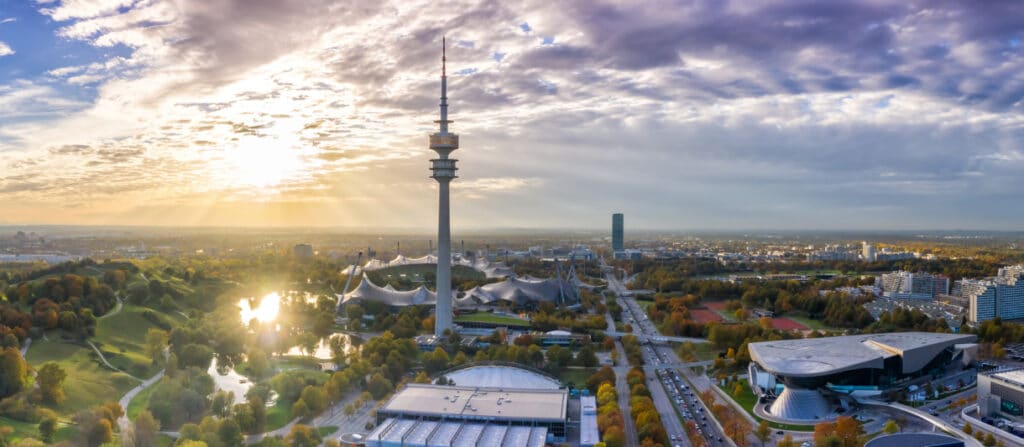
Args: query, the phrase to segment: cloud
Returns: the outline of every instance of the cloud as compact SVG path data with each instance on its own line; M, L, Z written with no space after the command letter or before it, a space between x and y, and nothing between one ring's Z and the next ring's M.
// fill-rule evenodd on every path
M429 228L435 184L428 179L426 139L437 113L440 38L447 34L450 112L463 143L453 194L474 204L458 211L466 224L580 225L605 221L609 209L625 209L642 226L778 227L832 225L899 226L907 214L938 223L967 219L938 211L963 206L958 214L987 215L1006 203L1003 194L1024 188L1019 172L1024 85L1019 45L1024 5L1017 2L907 4L899 1L763 2L664 1L624 5L602 1L549 2L530 0L500 3L466 0L443 10L426 1L339 2L323 0L84 0L40 3L59 37L106 49L127 48L128 54L54 68L40 78L19 80L0 87L0 162L19 201L11 209L40 207L77 189L112 203L203 203L218 220L238 210L219 203L255 203L317 219L317 214L297 204L319 203L326 222L359 218L370 224L410 218ZM124 212L112 209L81 217L93 223ZM96 93L87 103L67 99L66 91ZM990 225L1003 227L1024 217L1018 213ZM180 217L183 222L202 222L202 211ZM883 208L886 216L861 216Z
M1 41L0 42L0 57L15 54L15 51L7 44Z

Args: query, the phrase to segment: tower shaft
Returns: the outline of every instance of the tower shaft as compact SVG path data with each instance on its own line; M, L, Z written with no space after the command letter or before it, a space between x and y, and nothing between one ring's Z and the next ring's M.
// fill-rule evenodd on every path
M448 120L446 61L445 47L443 43L440 109L440 119L434 122L439 123L439 131L429 136L430 148L436 152L439 157L431 160L432 177L438 182L439 190L438 215L438 256L436 280L437 301L435 311L435 335L443 335L445 331L453 328L453 299L451 287L450 205L449 184L455 178L457 160L449 158L450 153L459 147L459 136L448 131L448 126L452 121Z

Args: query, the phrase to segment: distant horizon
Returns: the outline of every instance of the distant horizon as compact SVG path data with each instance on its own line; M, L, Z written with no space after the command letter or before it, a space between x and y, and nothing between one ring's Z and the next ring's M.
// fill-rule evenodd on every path
M113 225L39 224L10 224L0 223L0 231L20 231L35 229L157 230L164 231L172 230L191 231L243 230L249 232L276 232L289 231L327 233L346 233L356 235L391 234L419 235L436 237L436 233L431 233L432 229L412 227L393 227L379 226L374 228L360 227L316 226L232 226L198 225L189 226L175 225ZM937 228L903 229L837 229L761 228L735 229L681 228L677 229L655 228L627 228L625 232L627 236L632 232L647 234L654 233L730 234L769 233L817 235L822 234L832 235L837 234L915 235L933 233L939 235L961 234L968 233L1006 235L1024 235L1024 230L976 229L941 229ZM452 232L465 234L508 233L522 233L526 232L539 234L579 232L611 235L611 225L606 228L588 227L478 227L462 228Z

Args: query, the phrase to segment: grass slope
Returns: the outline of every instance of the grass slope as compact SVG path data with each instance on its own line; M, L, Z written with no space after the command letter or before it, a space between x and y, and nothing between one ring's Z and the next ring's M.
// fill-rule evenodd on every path
M498 315L487 312L477 312L477 313L459 316L455 318L455 322L471 322L495 324L522 325L528 325L529 321L520 318L504 315Z
M47 341L34 342L28 353L26 360L36 369L46 362L55 362L65 370L67 374L64 384L66 399L61 405L52 408L63 417L70 417L79 411L101 403L118 400L126 392L139 383L125 374L113 371L101 365L90 347L85 346Z
M98 321L96 335L92 340L104 353L105 357L115 366L136 376L142 378L150 377L159 370L159 365L154 365L150 356L145 353L145 339L147 331L158 326L143 316L146 311L152 312L158 317L169 323L175 323L180 316L164 314L154 310L142 307L126 304L119 314Z

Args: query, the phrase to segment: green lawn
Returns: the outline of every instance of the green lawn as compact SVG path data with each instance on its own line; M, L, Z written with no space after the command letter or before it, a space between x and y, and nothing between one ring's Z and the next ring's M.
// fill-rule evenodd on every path
M330 435L334 433L338 430L338 427L334 426L325 426L321 427L317 427L318 434L322 437L325 437Z
M559 378L563 384L567 384L572 383L577 388L585 388L587 380L599 369L595 368L565 368L559 373Z
M128 390L136 386L138 382L125 374L113 371L101 365L90 347L50 341L39 341L32 344L26 359L37 370L42 364L52 361L62 367L67 374L64 384L65 402L52 408L64 417L69 417L78 411L105 402L118 400Z
M477 313L466 315L462 315L455 318L455 322L470 322L483 323L498 324L517 325L521 326L525 325L529 325L529 321L516 317L504 315L498 315L487 312L477 312Z
M781 316L798 322L806 326L811 329L830 331L839 329L826 325L822 321L813 319L805 316L797 316L787 314Z
M7 426L13 428L12 434L8 436L7 441L15 441L26 438L30 438L41 439L38 429L38 424L19 421L3 417L0 417L0 426ZM53 442L57 443L71 439L74 434L74 427L69 425L59 423L57 431L54 436Z
M177 322L177 318L152 309L126 304L119 314L98 321L96 335L92 340L103 352L110 363L122 370L141 378L147 378L159 371L161 365L152 363L152 359L145 351L145 339L147 331L152 328L162 329L143 316L143 312L151 312L161 319L169 323Z
M140 412L147 408L150 396L157 387L159 382L144 389L133 397L129 403L128 407L125 411L129 419L134 421Z
M271 431L282 427L292 420L290 406L279 400L274 406L268 408L266 414L266 431Z
M714 349L711 343L692 343L693 348L692 353L696 360L697 361L713 360L717 357L718 351ZM676 350L677 354L681 349L681 347Z

